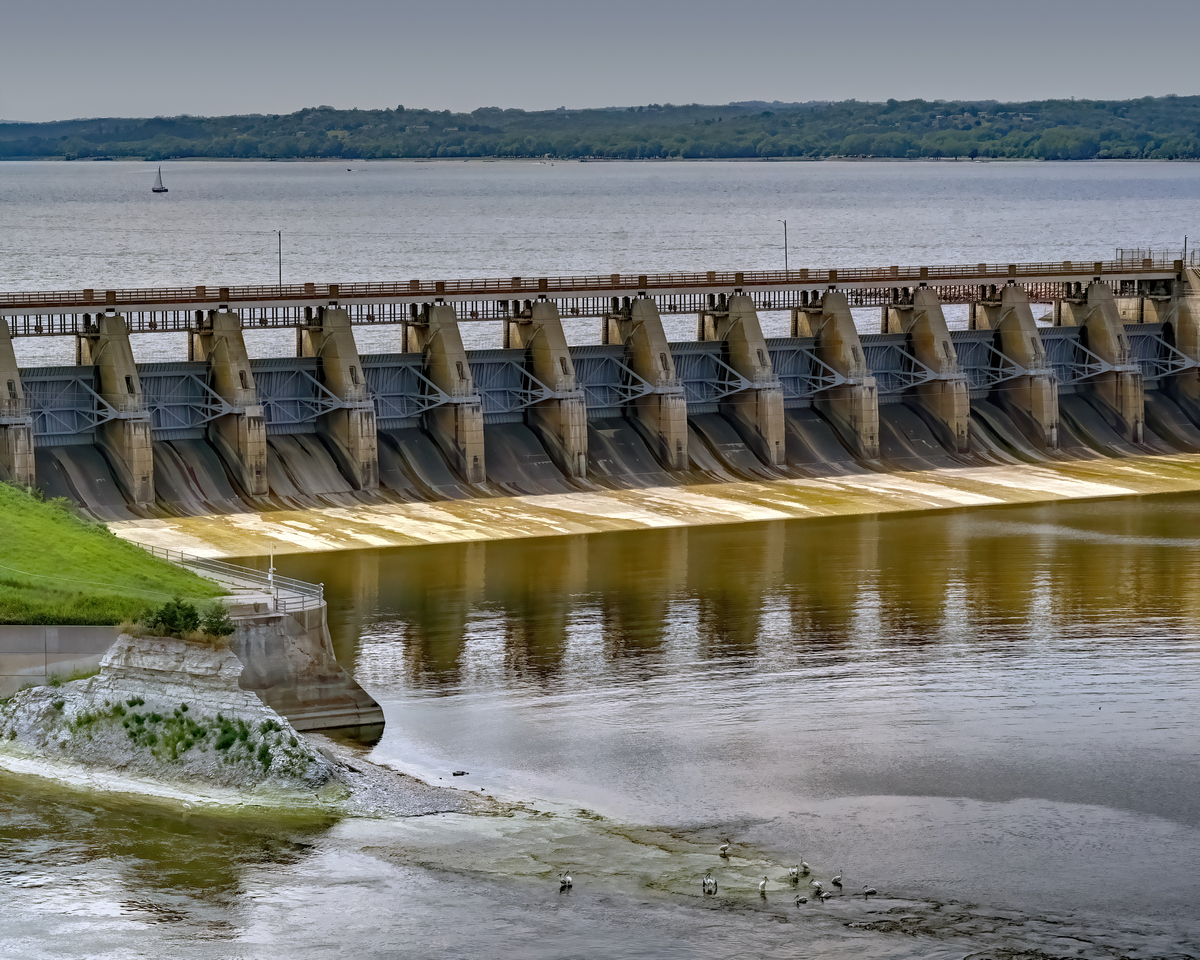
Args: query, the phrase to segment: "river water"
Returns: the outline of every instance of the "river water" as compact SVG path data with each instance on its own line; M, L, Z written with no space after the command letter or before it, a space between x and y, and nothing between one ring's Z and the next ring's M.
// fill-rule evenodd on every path
M1199 885L1200 497L1178 496L1011 508L732 526L286 557L280 572L325 583L338 656L384 706L389 726L372 756L432 780L500 797L497 814L322 824L223 819L71 794L0 776L0 957L739 957L760 955L894 957L1163 957L1200 955ZM778 217L788 217L792 264L1100 258L1117 245L1179 243L1200 210L1200 166L1177 164L360 164L165 164L170 206L151 204L146 164L0 165L0 285L12 289L272 280L275 227L285 231L285 279L364 279L779 266ZM794 906L785 870L803 856L826 883L840 870L849 894L870 883L880 895ZM19 342L25 362L53 362L61 341ZM145 338L139 354L180 356L167 338ZM698 879L711 868L722 884L717 898L702 898ZM565 867L576 884L563 896L552 878Z

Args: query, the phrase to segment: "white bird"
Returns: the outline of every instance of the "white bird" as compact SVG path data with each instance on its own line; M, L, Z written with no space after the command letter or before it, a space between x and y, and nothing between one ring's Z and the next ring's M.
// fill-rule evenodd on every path
M571 889L572 885L572 878L569 873L565 872L559 875L560 888L560 892Z
M864 885L863 887L864 899L868 899L872 895L877 895L877 891L875 888Z
M713 895L717 893L717 882L711 875L711 871L709 871L704 878L702 882L702 888L705 895Z
M800 874L800 869L798 865L789 868L789 880L794 885L798 883Z
M831 879L831 883L835 886L841 889L843 885L842 882L842 874L839 870L839 873Z
M824 902L834 896L831 892L827 891L823 891L818 895L822 902Z
M803 896L797 896L794 901L797 906L808 903L808 898Z
M760 895L765 897L768 879L765 875L759 884L759 891Z
M728 858L728 853L730 845L728 840L719 847L719 855L723 858Z
M802 875L807 875L810 871L810 866L807 862L802 859L800 866Z
M810 881L811 886L818 892L822 891L823 885L820 880L814 878L814 879Z

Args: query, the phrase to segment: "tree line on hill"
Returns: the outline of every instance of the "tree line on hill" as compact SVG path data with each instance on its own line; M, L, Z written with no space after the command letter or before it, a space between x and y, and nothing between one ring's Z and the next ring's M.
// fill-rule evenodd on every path
M0 159L194 158L331 159L544 157L590 159L814 159L830 157L923 158L950 157L1067 160L1102 159L1200 159L1200 96L1168 96L1119 101L1053 100L1031 102L890 100L883 104L856 101L793 103L742 102L721 106L652 104L640 107L537 111L488 107L465 113L421 109L341 110L323 105L284 115L126 119L103 118L42 123L0 123Z

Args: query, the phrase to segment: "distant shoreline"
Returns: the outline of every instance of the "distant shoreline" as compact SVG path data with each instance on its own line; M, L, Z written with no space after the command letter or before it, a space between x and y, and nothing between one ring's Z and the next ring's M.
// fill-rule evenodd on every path
M297 163L342 165L347 164L414 163L504 163L533 164L544 163L645 164L824 163L830 162L853 163L919 164L926 163L1001 163L1005 164L1034 163L1112 163L1131 164L1200 163L1200 157L1170 158L1085 158L1081 159L932 157L907 158L862 156L685 158L672 157L620 158L594 157L553 157L549 158L500 156L492 157L392 157L357 159L314 157L279 158L247 157L88 157L66 158L61 156L47 155L34 157L0 157L0 163L45 162L70 163Z

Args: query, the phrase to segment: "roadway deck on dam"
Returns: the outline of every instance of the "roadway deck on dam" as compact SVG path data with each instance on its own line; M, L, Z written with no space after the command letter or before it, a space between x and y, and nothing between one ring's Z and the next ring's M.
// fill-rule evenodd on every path
M414 504L394 504L201 517L116 522L108 525L120 537L210 557L237 557L470 542L664 528L967 508L1200 491L1200 455L1179 455L1063 463L934 470L755 483L745 482Z
M736 292L750 295L759 309L782 310L802 307L824 291L835 288L847 293L853 306L887 306L905 288L926 287L935 291L943 303L972 303L1010 282L1022 285L1033 302L1049 303L1061 295L1062 285L1102 279L1119 295L1136 295L1139 286L1176 278L1184 268L1184 261L1158 257L1091 262L1064 260L1031 263L868 267L804 268L782 271L708 271L704 273L662 273L336 283L179 287L16 292L0 292L0 317L8 317L12 336L49 336L84 332L84 315L112 309L124 314L132 332L182 331L191 328L195 312L226 308L240 312L247 326L286 327L302 325L315 308L333 303L346 310L352 324L407 323L420 305L432 302L455 303L461 322L511 318L525 301L540 299L556 302L564 317L600 317L612 309L613 298L651 297L662 314L694 313L708 308L711 298Z

